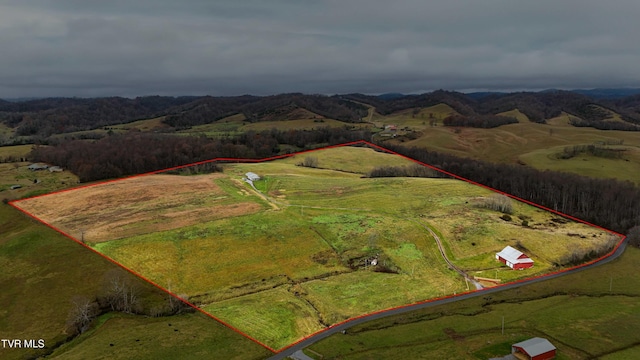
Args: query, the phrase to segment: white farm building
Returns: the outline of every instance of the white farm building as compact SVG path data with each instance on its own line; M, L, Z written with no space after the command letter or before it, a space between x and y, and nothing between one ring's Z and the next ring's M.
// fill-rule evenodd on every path
M247 172L245 175L246 179L251 181L255 181L260 180L260 176L252 172Z
M517 269L519 270L529 268L533 266L534 261L525 254L518 250L510 246L506 246L501 252L496 253L496 259L513 269Z

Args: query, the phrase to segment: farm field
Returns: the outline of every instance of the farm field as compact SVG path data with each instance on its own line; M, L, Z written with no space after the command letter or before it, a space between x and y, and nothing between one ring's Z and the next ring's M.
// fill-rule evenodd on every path
M304 352L314 358L368 359L373 358L429 358L486 359L509 354L511 344L536 336L547 338L559 349L557 359L636 359L640 351L637 341L637 335L640 330L638 299L640 295L640 278L633 275L640 259L640 250L628 247L624 254L613 262L581 272L515 289L445 305L429 308L370 322L350 328L346 335L340 334L333 335L311 346ZM501 325L503 315L505 324L503 335Z
M475 276L494 277L507 281L543 274L569 264L567 260L577 253L581 256L607 248L619 240L603 230L570 221L532 206L512 201L513 213L508 217L483 205L495 194L489 190L457 180L442 178L370 178L362 176L377 166L413 166L407 159L366 148L342 147L302 154L282 160L249 164L225 164L223 173L192 175L159 174L136 177L20 201L16 205L76 238L82 234L85 242L100 252L176 294L183 294L193 303L274 349L278 349L327 326L361 314L469 290L466 280L447 266L430 231L435 231L443 242L449 259L459 268ZM505 270L493 255L507 245L515 246L526 250L536 263L533 268L521 271ZM254 188L240 180L249 170L261 176ZM316 158L318 169L297 165L309 156Z
M377 127L386 124L394 124L398 126L397 138L390 137L384 140L408 146L415 146L435 151L492 162L515 163L525 164L541 170L547 169L575 173L585 176L607 177L633 181L638 184L640 180L635 169L640 167L640 158L638 154L640 147L640 137L636 131L606 131L583 127L575 127L569 124L570 114L564 113L556 118L548 119L546 125L529 122L524 115L516 109L500 114L516 117L520 123L504 125L493 129L442 127L442 119L447 116L456 112L447 105L441 104L429 108L404 110L385 116L376 113L372 116ZM578 145L591 145L622 142L625 149L621 159L610 159L586 155L578 159L561 159L556 156L564 147ZM435 120L435 126L431 126L431 120Z
M194 126L188 129L180 130L177 134L185 134L192 135L205 134L209 136L227 136L241 134L250 131L254 131L258 132L266 130L277 129L283 131L295 129L298 130L308 130L326 127L369 127L371 124L353 123L348 123L324 117L306 110L298 109L289 113L272 116L273 119L266 119L256 122L251 122L242 114L238 114L227 117L208 124Z
M36 171L32 171L27 168L30 163L26 162L14 162L12 163L0 163L0 198L5 198L11 200L23 197L33 196L48 193L74 185L78 183L78 177L67 170L60 172L50 172L46 170ZM19 189L10 189L15 185L20 185ZM12 149L13 153L19 153ZM6 148L0 147L1 150Z
M34 145L15 145L11 146L0 146L0 160L8 157L26 157L31 150Z
M161 318L153 318L119 314L107 314L98 319L101 324L94 330L83 334L69 343L62 346L51 355L52 358L63 360L106 359L177 359L186 357L200 359L264 359L270 352L202 314L198 313Z
M99 255L89 251L44 225L33 221L8 205L0 204L0 289L0 332L4 338L28 339L39 338L45 341L46 349L12 349L0 347L0 359L15 359L36 358L55 350L53 357L87 359L112 358L131 358L133 353L135 358L176 358L175 354L207 354L206 358L229 359L237 356L242 359L263 358L270 354L267 350L207 317L196 314L189 314L153 318L142 315L135 316L118 313L109 313L102 315L94 329L69 342L69 335L65 330L65 324L75 296L94 297L103 292L103 277L118 267ZM166 294L142 280L132 276L131 280L138 290L138 295L144 310L163 304L167 298ZM115 348L110 348L109 343L114 343Z

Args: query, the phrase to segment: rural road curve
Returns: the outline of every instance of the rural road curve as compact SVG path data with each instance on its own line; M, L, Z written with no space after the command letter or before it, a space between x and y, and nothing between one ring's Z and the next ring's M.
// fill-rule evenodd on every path
M342 323L303 340L296 344L272 356L267 360L280 360L290 356L295 353L325 338L354 326L374 320L390 316L425 308L449 303L510 289L512 289L546 280L551 279L578 272L598 266L612 261L619 257L625 250L627 243L626 238L618 247L613 254L597 262L584 266L545 276L508 284L496 287L486 288L472 292L428 302L411 305L404 307L364 316Z

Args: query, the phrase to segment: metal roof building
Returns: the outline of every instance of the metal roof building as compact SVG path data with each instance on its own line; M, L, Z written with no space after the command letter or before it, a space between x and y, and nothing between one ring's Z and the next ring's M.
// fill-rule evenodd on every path
M245 175L247 179L251 181L255 181L260 180L260 176L252 172L247 172Z
M518 250L510 246L506 246L501 252L496 253L496 259L500 261L513 269L522 269L529 268L533 266L534 261L525 254Z
M556 354L556 347L546 339L537 337L535 337L528 340L521 342L512 345L512 355L519 359L528 360L549 360L555 358Z

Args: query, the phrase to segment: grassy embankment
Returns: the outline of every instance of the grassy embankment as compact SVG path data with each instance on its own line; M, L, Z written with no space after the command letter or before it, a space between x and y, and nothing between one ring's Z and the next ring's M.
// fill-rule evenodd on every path
M42 350L0 348L0 359L21 359L41 355L50 351L66 341L68 337L64 330L67 317L72 307L72 299L76 296L95 297L103 292L103 276L117 267L113 264L45 226L30 219L8 205L0 204L0 290L0 334L3 339L44 339L46 348ZM172 354L196 354L209 347L208 358L229 359L234 355L240 358L261 358L269 354L265 349L202 315L194 314L157 318L111 313L103 316L99 327L66 344L56 353L73 358L130 358L133 353L135 358L175 358ZM147 308L166 301L166 295L143 281L135 279L143 307ZM167 323L176 323L180 332L167 331ZM171 345L170 349L160 345Z

